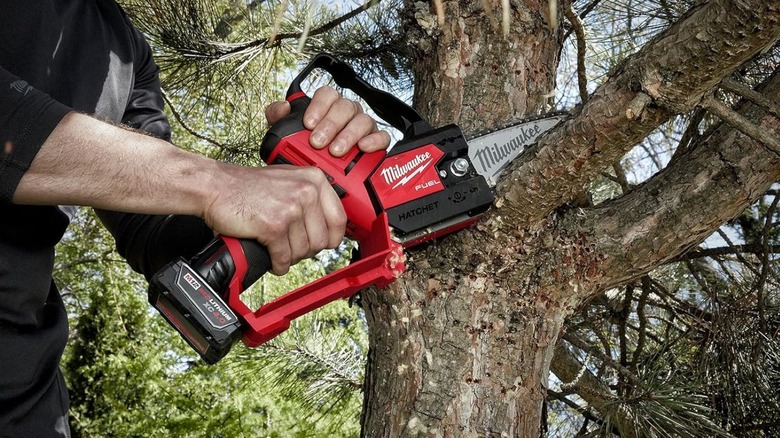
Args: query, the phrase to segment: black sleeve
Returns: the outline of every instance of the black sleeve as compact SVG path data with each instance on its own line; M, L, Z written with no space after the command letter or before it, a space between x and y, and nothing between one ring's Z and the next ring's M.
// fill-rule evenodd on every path
M179 256L190 257L205 246L213 237L213 233L201 218L186 216L156 216L95 210L99 217L115 238L117 249L135 271L140 272L148 279L167 263ZM134 87L122 121L127 125L145 132L156 137L170 141L171 129L163 109L164 103L161 96L158 69L151 56L151 50L141 35L128 23L136 41L135 74ZM171 203L177 202L172 198Z
M128 22L135 43L134 78L134 86L123 116L122 122L126 125L168 141L171 139L171 129L164 108L159 77L159 70L152 57L151 50L143 36Z
M0 203L10 203L14 193L23 175L29 168L34 158L47 138L70 108L54 100L46 94L35 89L0 66Z
M147 215L112 212L101 210L96 211L101 220L115 238L117 250L128 262L134 270L143 274L147 280L166 264L178 257L188 258L194 255L206 245L214 236L212 231L207 227L202 219L192 216L168 215Z

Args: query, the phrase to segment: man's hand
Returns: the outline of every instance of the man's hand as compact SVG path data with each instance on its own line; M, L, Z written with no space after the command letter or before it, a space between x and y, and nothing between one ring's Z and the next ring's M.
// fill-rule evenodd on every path
M371 152L387 148L390 141L390 135L385 131L380 131L373 119L364 113L360 103L341 97L337 91L329 87L323 87L316 90L304 115L304 126L312 132L310 139L312 146L319 149L329 146L330 153L338 157L343 156L352 146L356 145L364 152ZM290 105L285 101L273 103L266 108L266 119L272 125L290 113Z
M251 226L261 233L257 240L269 248L273 264L273 272L278 275L286 273L290 266L305 258L311 257L323 249L338 247L344 235L346 217L341 202L321 171L317 169L275 165L256 170L257 176L249 175L240 178L235 184L241 184L241 180L255 188L248 194L253 200L237 198L233 195L220 194L206 212L205 217L210 226L226 235L237 236L251 235ZM357 145L363 152L371 152L387 148L391 139L387 132L378 130L375 121L364 113L358 103L341 97L333 88L323 87L316 91L304 115L304 125L312 131L310 142L314 147L321 149L329 145L330 152L335 156L343 156L352 146ZM289 115L290 107L288 102L275 102L267 107L266 115L270 125ZM248 227L232 228L230 215L247 216L243 221ZM252 216L246 215L250 211L240 208L245 202L253 205Z
M282 275L288 271L290 266L305 258L311 257L324 248L335 248L340 244L344 235L346 216L337 195L319 169L277 165L260 168L249 168L223 164L222 179L214 188L213 198L203 215L208 225L224 235L257 239L262 244L268 248L273 264L273 274Z
M209 225L223 234L240 237L256 235L259 242L270 250L274 274L281 275L287 272L290 266L305 258L311 257L323 249L337 247L343 238L347 218L337 195L319 169L279 165L274 165L259 169L230 169L225 172L237 178L234 183L222 184L225 191L215 192L215 198L204 215ZM354 144L366 153L387 148L390 138L389 133L378 130L375 121L364 113L359 103L343 98L332 88L323 87L316 91L304 115L304 125L312 131L310 141L314 147L321 149L327 146L334 156L343 156ZM289 114L290 108L288 102L275 102L266 109L266 118L271 125Z

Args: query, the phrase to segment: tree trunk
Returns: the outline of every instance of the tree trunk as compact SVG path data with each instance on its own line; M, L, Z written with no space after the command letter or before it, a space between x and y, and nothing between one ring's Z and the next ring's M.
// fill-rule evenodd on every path
M586 210L561 208L601 171L670 116L695 107L701 96L780 35L780 7L760 0L742 1L714 0L694 11L626 62L573 117L523 157L499 186L497 205L480 224L408 254L408 273L387 289L366 291L362 296L371 335L362 433L368 437L427 436L539 436L550 363L565 319L584 299L642 273L684 250L716 229L731 213L721 212L687 236L679 227L650 227L666 217L653 216L658 210L632 208L621 222L621 204ZM562 14L557 8L569 8L568 2L529 0L511 3L510 32L502 34L500 1L443 2L445 14L439 22L427 3L406 2L407 34L414 58L415 105L436 126L456 122L467 134L544 110L553 91L562 37ZM755 172L751 179L741 174L727 181L745 185L738 193L718 193L730 200L729 209L742 209L780 176L778 156L748 140L742 150L764 163L743 159L738 166ZM682 198L672 196L680 185L666 185L623 201L633 206L652 197L656 206L668 199L678 200L673 209L679 213L703 196L715 196L715 186ZM698 181L723 170L679 175ZM630 244L637 257L625 257L620 239ZM698 216L688 210L686 224Z
M370 328L370 353L363 435L368 436L524 436L538 436L540 420L552 350L563 323L566 306L549 306L535 275L537 262L526 254L520 240L499 235L487 228L473 233L464 233L410 254L409 272L393 287L364 295ZM555 76L562 39L561 14L552 13L546 2L530 1L512 10L511 29L505 38L500 27L501 2L490 2L493 13L484 11L482 2L445 2L443 26L438 26L426 3L409 3L407 10L415 59L415 105L436 126L454 122L468 133L544 110L555 87ZM502 246L502 255L486 250Z

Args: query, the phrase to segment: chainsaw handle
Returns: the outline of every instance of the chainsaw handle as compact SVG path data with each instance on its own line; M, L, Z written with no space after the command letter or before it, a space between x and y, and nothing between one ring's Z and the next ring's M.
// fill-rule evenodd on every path
M282 139L301 132L309 132L303 122L304 114L311 100L301 88L301 83L311 74L314 69L320 68L328 72L337 84L343 88L350 89L363 99L379 117L403 133L403 140L412 139L426 134L434 130L429 123L414 109L390 93L376 88L357 75L353 68L347 64L326 53L320 53L313 58L291 82L286 95L286 99L291 105L290 114L277 122L269 129L263 139L260 149L260 157L268 164L277 164L286 162L282 160L278 162L270 159L276 156L275 152Z
M388 92L375 88L359 76L351 66L326 53L320 53L313 58L291 83L288 89L286 98L292 104L298 97L305 96L301 87L302 82L315 68L320 68L328 72L339 87L350 89L363 99L379 117L403 133L405 137L414 136L433 130L427 121L410 106Z
M254 239L241 239L224 236L217 236L207 245L191 260L190 264L209 284L215 291L227 291L226 294L240 294L272 268L270 255L267 249Z
M265 303L254 311L240 300L237 294L231 293L226 299L229 305L242 319L245 324L243 334L243 342L250 347L255 347L270 340L289 328L291 321L300 316L336 300L351 297L358 291L369 286L383 287L389 284L405 271L405 258L402 246L390 238L387 214L383 213L373 223L372 235L376 238L360 243L361 258L347 266Z

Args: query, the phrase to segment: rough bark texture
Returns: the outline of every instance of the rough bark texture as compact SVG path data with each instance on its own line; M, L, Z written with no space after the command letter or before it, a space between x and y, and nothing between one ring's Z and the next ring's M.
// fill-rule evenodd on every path
M512 9L510 34L503 38L500 22L501 1L478 1L444 2L446 12L443 25L439 27L426 2L409 2L407 13L411 21L409 42L415 55L415 93L414 106L428 117L434 127L456 122L466 133L472 133L525 115L544 111L555 90L555 76L563 35L560 14L552 13L547 1L530 0L516 3ZM485 12L484 3L491 5L492 12Z
M408 273L386 290L365 292L363 299L371 332L363 426L364 436L538 436L551 359L565 318L585 299L648 270L701 240L761 194L768 184L780 177L777 154L724 128L719 136L689 152L682 161L626 197L595 209L565 208L565 204L601 171L673 114L695 107L703 94L780 35L780 5L762 0L740 1L715 0L702 5L631 58L561 127L546 137L501 183L496 208L476 226L409 254ZM505 38L496 26L501 8L498 2L445 2L444 24L440 28L426 3L407 2L409 40L415 51L416 105L436 126L456 121L467 133L543 110L554 85L561 35L560 13L552 13L546 1L512 2L512 30ZM776 130L777 119L765 119L766 130ZM707 202L728 207L697 210ZM492 15L484 10L483 4L492 5Z

